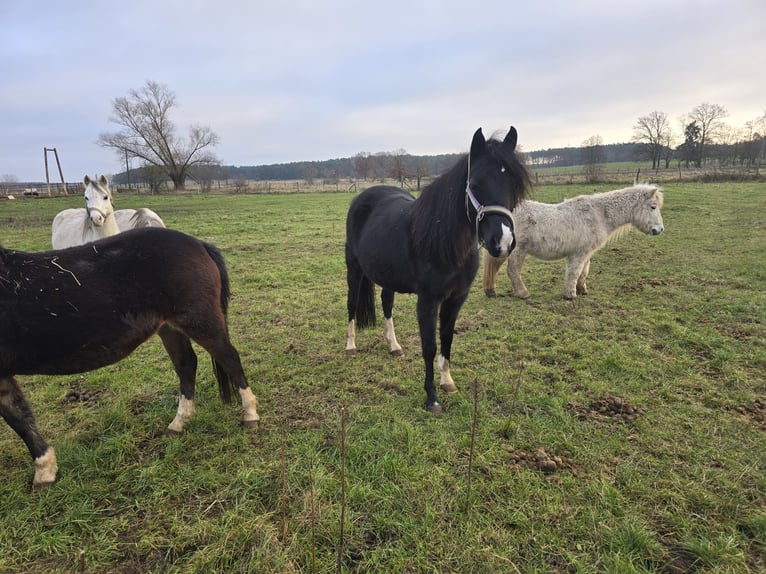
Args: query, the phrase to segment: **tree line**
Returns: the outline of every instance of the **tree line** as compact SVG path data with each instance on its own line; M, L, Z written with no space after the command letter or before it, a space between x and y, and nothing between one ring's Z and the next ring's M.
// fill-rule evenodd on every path
M413 156L402 150L374 153L362 152L351 158L246 166L225 165L211 150L219 141L218 135L207 126L192 126L186 137L179 136L169 112L176 104L175 94L163 85L148 80L143 87L113 101L113 114L109 120L121 127L120 131L100 134L99 145L114 149L120 162L125 162L126 171L113 177L117 184L145 182L158 190L169 181L175 189L183 189L188 178L194 179L204 191L214 181L320 180L338 182L345 179L381 180L392 178L420 190L421 181L442 172L455 162L459 154L445 154L433 156ZM712 161L724 166L734 165L758 168L766 159L766 108L763 116L754 119L737 130L723 122L729 113L723 106L703 102L678 119L678 127L674 130L666 113L657 110L638 118L630 143L604 145L600 136L592 136L579 147L556 148L526 152L530 165L537 168L588 165L588 179L598 179L598 165L605 163L650 160L654 169L670 167L671 162L698 167ZM140 164L133 169L129 168L131 160Z

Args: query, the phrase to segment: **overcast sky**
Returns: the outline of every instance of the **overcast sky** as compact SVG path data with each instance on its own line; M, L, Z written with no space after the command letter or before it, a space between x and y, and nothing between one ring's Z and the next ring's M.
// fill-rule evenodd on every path
M637 119L655 110L667 113L673 129L680 133L678 118L703 102L722 105L730 112L726 122L736 129L766 113L766 0L481 1L355 0L304 1L108 0L35 0L31 2L0 0L0 179L12 174L20 181L44 181L44 147L57 147L66 181L80 181L85 174L114 174L125 168L115 152L96 145L99 134L119 130L110 120L113 101L152 80L167 86L178 98L171 117L182 135L192 123L209 126L221 139L214 151L224 164L251 165L327 159L403 149L411 155L466 152L475 129L482 126L486 136L515 124L523 150L579 145L587 138L599 134L605 143L629 142ZM59 180L52 166L51 180Z

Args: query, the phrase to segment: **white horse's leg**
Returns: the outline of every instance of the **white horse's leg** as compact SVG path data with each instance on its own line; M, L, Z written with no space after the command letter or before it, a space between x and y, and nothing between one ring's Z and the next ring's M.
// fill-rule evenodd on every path
M356 350L355 341L355 320L353 319L348 323L347 336L347 344L345 350L347 354L351 355L355 354Z
M451 376L450 369L450 362L443 355L439 354L437 362L440 374L440 389L449 394L459 391Z
M258 426L259 416L257 412L257 400L250 387L243 389L239 389L240 396L244 410L243 425L247 428L255 429Z
M507 256L498 258L494 257L485 251L484 260L484 266L482 278L482 284L485 294L490 297L496 297L496 288L497 276L500 268L507 258Z
M385 319L384 330L384 339L388 342L390 349L390 353L395 356L399 356L403 355L403 351L396 338L394 328L393 317Z
M567 259L567 267L565 275L565 283L563 295L564 298L570 300L576 298L577 290L576 288L578 280L588 259L581 256L573 256Z
M34 460L35 470L33 481L33 489L37 489L51 483L55 482L58 467L57 464L55 451L53 447L48 447L45 453Z
M578 278L576 285L576 293L579 295L587 295L588 291L586 282L589 271L590 259L586 259L581 272Z
M508 259L507 273L510 280L511 281L515 296L522 299L525 299L529 297L529 293L522 279L521 274L523 264L525 257L525 253L518 249L512 252Z
M179 434L183 431L184 426L194 418L195 412L195 405L193 400L188 399L182 394L180 393L177 413L173 421L170 423L165 431L165 435L168 436Z

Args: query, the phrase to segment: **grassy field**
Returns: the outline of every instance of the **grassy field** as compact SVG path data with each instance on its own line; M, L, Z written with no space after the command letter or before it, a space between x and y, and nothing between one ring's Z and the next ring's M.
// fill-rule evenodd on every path
M390 358L380 328L357 333L358 355L345 356L344 216L352 194L120 197L118 207L150 206L171 226L216 244L224 251L232 278L231 333L259 402L261 427L256 433L239 427L240 408L220 405L207 356L201 357L196 418L179 438L163 439L162 432L175 413L178 384L157 337L120 364L78 376L20 377L44 436L58 449L59 481L41 492L31 492L32 465L23 443L7 425L0 426L0 572L364 572L442 573L555 572L759 572L766 569L766 202L763 184L667 184L663 236L628 233L592 258L589 295L568 303L561 298L564 264L528 260L523 273L532 298L523 302L507 295L511 285L502 271L495 300L484 297L478 280L458 320L451 371L462 392L443 398L445 411L438 419L423 411L422 368L413 296L398 296L394 313L405 357ZM0 202L0 244L19 250L47 249L54 213L82 202L76 197ZM537 187L534 198L549 202L607 186Z

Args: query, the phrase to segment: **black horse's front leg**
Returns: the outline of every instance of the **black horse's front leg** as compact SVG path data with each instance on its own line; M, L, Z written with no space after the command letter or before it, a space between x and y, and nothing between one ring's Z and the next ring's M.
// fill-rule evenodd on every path
M447 393L456 393L458 389L451 376L450 369L451 348L455 330L455 326L458 314L468 296L468 292L455 295L442 302L439 313L440 345L439 365L440 377L440 388Z
M25 443L34 461L36 470L33 480L33 488L40 488L55 481L57 470L56 456L53 448L48 446L38 431L34 415L24 395L13 376L0 377L0 415L22 439Z
M438 302L422 295L418 297L417 312L423 359L425 364L425 380L424 387L426 394L425 408L435 415L441 414L442 408L437 396L434 381L434 360L436 353L436 330Z

